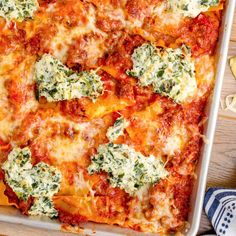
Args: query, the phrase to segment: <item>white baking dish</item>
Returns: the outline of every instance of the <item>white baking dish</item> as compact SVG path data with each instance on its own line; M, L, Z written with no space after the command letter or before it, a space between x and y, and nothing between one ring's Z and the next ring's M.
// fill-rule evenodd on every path
M189 215L189 219L190 227L184 234L188 236L196 236L199 226L202 208L207 176L208 167L210 160L211 151L214 137L221 91L227 58L228 48L233 19L235 7L235 0L228 0L226 3L226 7L224 12L217 52L218 57L216 77L215 87L206 109L209 118L205 128L205 134L209 142L203 145L202 152L197 169L197 175L198 177L194 185L191 200L191 211ZM0 207L0 221L14 223L18 223L34 227L44 228L54 230L60 230L60 225L57 221L53 221L43 217L27 217L20 214L18 210L10 207ZM88 234L105 236L118 235L144 235L141 233L135 232L131 230L119 228L120 227L92 223L88 223L80 226L84 229L79 231L83 234Z

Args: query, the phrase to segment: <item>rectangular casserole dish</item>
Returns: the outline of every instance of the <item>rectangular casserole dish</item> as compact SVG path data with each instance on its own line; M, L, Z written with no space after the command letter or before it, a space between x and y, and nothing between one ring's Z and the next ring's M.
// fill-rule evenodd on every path
M207 177L207 173L210 160L211 151L213 143L214 136L220 99L221 90L227 57L228 48L234 13L236 0L228 0L226 3L225 10L223 16L217 52L217 67L215 82L215 86L211 97L208 102L208 105L206 109L206 113L208 116L208 120L206 124L204 134L209 142L203 145L202 150L197 169L197 175L198 177L194 185L191 200L191 210L189 217L190 228L183 232L186 235L191 236L195 236L198 230L201 216L204 195ZM0 207L0 221L22 224L34 227L43 228L51 230L60 230L60 225L57 221L53 221L43 217L27 217L22 215L15 209L8 207ZM83 228L78 232L82 234L109 236L107 235L142 235L144 234L127 229L123 229L118 227L99 224L92 223L88 223L80 226Z

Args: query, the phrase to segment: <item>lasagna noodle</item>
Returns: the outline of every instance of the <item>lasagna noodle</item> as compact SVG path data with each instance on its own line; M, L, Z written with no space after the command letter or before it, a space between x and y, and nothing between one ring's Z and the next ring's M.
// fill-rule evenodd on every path
M5 194L6 186L2 180L0 180L0 205L5 206L14 206L18 208L18 206L14 203L9 202L9 200L7 196Z
M4 193L4 192L6 188L6 187L2 180L0 182L0 205L6 206L11 205L8 200L8 198Z
M81 215L87 219L87 220L96 222L101 223L114 224L123 225L126 217L125 210L122 206L119 205L119 202L116 203L107 197L106 196L102 197L89 197L69 196L58 196L53 199L56 208L66 212L70 212L70 215L75 216Z

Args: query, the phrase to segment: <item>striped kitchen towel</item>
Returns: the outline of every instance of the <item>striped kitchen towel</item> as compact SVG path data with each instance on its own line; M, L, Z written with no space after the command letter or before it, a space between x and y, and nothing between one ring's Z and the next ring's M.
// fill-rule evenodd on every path
M236 189L214 188L209 188L207 192L206 193L204 201L204 208L206 213L214 228L217 235L218 236L236 236Z

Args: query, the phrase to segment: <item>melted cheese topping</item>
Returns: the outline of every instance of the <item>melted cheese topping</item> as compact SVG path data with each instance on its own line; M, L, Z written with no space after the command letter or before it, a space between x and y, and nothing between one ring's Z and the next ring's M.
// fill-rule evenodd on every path
M13 84L17 85L21 84L23 88L24 87L32 86L34 82L34 78L33 74L34 68L35 58L31 56L27 56L23 59L17 52L13 53L13 52L7 55L0 56L0 104L1 108L0 115L0 139L7 140L13 133L15 128L19 126L27 113L36 109L37 109L38 104L35 98L35 94L33 90L25 92L25 95L27 95L27 103L21 103L20 106L15 109L11 106L11 102L9 99L9 91L7 85L10 80ZM13 98L18 98L18 94L21 90L20 87L12 87L11 90L13 93ZM21 79L24 78L24 80Z
M184 126L178 125L177 125L173 127L169 136L167 137L165 145L163 150L166 155L172 156L176 153L180 153L184 146L188 138L188 135L186 130Z
M1 139L6 140L8 136L12 131L12 129L15 127L9 126L10 121L11 123L11 116L10 114L8 101L7 96L7 91L4 85L5 83L5 78L1 77L0 84L0 104L1 108L0 115L0 125L1 129L0 136Z
M103 121L100 121L101 123L99 124L99 120L96 126L92 124L87 123L74 126L72 126L78 130L78 134L74 136L73 140L66 138L58 136L51 140L50 141L50 155L56 160L60 163L64 161L76 161L81 160L82 163L82 159L87 152L87 150L93 146L93 140L100 130L103 125ZM87 141L90 140L89 142Z
M68 29L65 25L59 24L56 25L57 29L57 32L53 39L52 39L49 47L52 54L57 58L63 62L64 62L67 56L68 50L70 45L72 45L75 41L75 39L80 37L81 36L91 33L96 33L101 36L104 37L107 35L96 27L96 21L95 10L93 6L89 5L88 9L86 12L86 17L87 21L85 25L79 25L70 29ZM101 51L95 46L97 46L99 42L97 41L92 40L92 43L90 43L87 49L88 53L90 53L91 57L93 56L91 54L95 54L97 59L101 54Z
M48 163L61 172L60 190L53 196L40 196L40 192L45 193L41 183L53 178L43 175L38 182L40 186L28 211L32 215L45 215L56 218L58 212L63 211L59 219L67 224L72 215L74 224L86 219L101 223L114 224L142 231L169 235L170 231L183 230L188 209L184 210L190 194L189 186L196 167L197 154L200 149L201 132L199 118L203 116L202 109L214 84L215 56L209 55L214 46L214 33L218 31L219 10L204 14L195 19L188 18L208 9L198 5L192 1L168 1L153 1L147 0L134 1L92 0L87 1L67 0L48 3L41 1L40 6L23 19L14 18L14 23L0 19L0 152L3 157L7 157L10 146L28 147L31 152L34 163ZM99 152L99 148L107 145L109 139L121 147L125 147L124 156L141 156L141 166L133 168L134 161L126 167L119 168L117 153L105 171L96 169L96 173L90 175L87 170L92 164L93 157L106 156L107 152ZM71 77L77 77L83 70L96 72L105 89L97 96L82 96L77 86L74 90L77 96L69 96L64 86ZM147 53L140 54L140 60L138 64L134 54L145 43L154 47L155 60ZM36 80L35 71L42 80L49 79L40 89L42 97L37 101L35 92L39 87ZM48 91L56 87L63 81L59 99L49 98ZM60 74L50 59L46 67L39 61L47 56L56 60L64 72ZM157 169L148 165L151 156L151 164L160 158L164 164L154 165ZM132 179L123 182L122 175L117 176L121 170ZM22 172L20 178L28 183L33 179ZM187 3L189 7L187 12L183 12L177 5ZM125 117L125 122L116 126L117 117ZM52 87L50 72L57 76ZM132 180L136 173L140 177L136 182ZM190 181L185 184L181 184L185 177ZM182 43L191 48L192 56L187 49ZM39 165L35 170L48 169ZM127 75L126 71L133 72L136 76ZM88 81L84 78L83 82L88 88ZM193 38L192 28L197 32ZM180 67L175 69L174 62ZM209 42L211 48L205 48ZM165 175L168 167L168 179ZM211 6L214 1L207 1Z
M75 190L77 191L77 195L79 195L78 192L83 194L83 196L87 196L89 194L90 196L94 196L95 192L92 188L92 186L91 181L87 180L85 180L84 175L82 171L79 171L81 172L75 174L74 176L74 180Z

